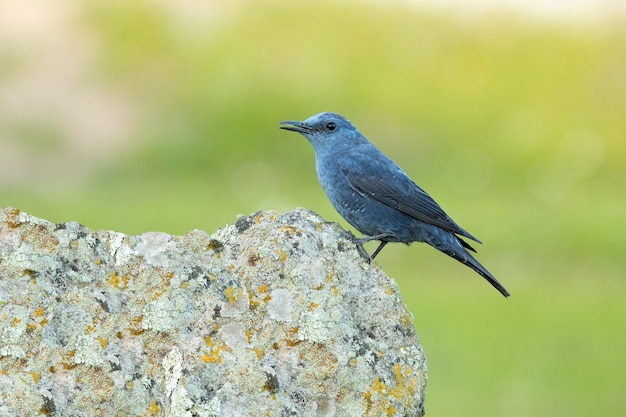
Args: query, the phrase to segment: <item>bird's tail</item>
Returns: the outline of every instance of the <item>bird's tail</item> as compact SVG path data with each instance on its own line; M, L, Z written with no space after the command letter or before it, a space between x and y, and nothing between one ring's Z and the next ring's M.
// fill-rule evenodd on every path
M472 269L484 278L505 297L510 297L509 293L495 277L485 268L464 248L470 245L468 245L462 240L456 236L452 235L457 241L457 245L441 245L433 246Z

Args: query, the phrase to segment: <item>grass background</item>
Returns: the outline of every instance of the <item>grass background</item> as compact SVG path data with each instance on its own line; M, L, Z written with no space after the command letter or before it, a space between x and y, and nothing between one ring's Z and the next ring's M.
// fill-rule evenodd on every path
M409 7L350 2L237 4L182 10L169 3L96 1L72 9L70 26L53 59L80 72L36 65L39 58L23 44L0 44L0 205L9 205L55 222L78 221L93 229L111 229L131 234L157 230L180 235L196 227L210 232L256 210L272 209L285 212L302 205L348 227L332 209L315 178L313 151L303 137L276 129L279 120L302 119L321 111L339 111L426 189L458 223L485 242L477 256L513 295L507 301L470 270L424 245L389 245L376 260L398 282L429 360L428 415L535 416L622 416L626 411L626 268L624 228L626 145L626 26L617 16L613 24L577 25L525 20L509 13L489 14L465 19ZM85 108L93 111L84 129L72 129ZM58 86L21 95L16 85ZM63 75L36 83L35 76L47 73ZM31 45L47 45L45 38L34 36ZM71 97L68 107L54 97ZM81 42L74 51L63 43Z

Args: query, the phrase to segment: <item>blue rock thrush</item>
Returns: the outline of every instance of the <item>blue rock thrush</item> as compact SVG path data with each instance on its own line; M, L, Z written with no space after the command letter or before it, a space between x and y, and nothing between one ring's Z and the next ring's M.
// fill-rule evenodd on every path
M478 239L455 223L425 191L413 182L403 170L368 141L349 121L339 114L325 112L312 116L304 121L282 121L280 128L302 134L313 146L316 156L316 168L319 181L334 207L344 219L367 237L356 240L361 253L366 253L361 244L375 239L381 242L369 259L373 259L388 242L425 242L474 270L506 297L510 294L467 250L475 251L461 236L480 243Z

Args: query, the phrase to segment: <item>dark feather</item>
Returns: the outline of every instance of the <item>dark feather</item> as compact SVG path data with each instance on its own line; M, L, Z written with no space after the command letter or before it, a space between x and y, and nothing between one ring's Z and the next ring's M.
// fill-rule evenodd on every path
M360 158L361 165L356 170L354 164L343 164L341 169L343 174L350 182L354 190L402 212L420 221L468 238L482 244L482 242L456 224L426 192L418 186L398 167L391 161L387 164L382 164L366 157ZM463 246L473 250L467 243L463 242ZM389 166L398 168L392 171Z

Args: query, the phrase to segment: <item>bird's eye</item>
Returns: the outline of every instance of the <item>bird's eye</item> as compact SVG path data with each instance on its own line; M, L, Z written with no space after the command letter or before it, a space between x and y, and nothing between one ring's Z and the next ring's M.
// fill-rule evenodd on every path
M334 122L330 122L326 124L326 129L330 131L332 131L336 129L336 124Z

